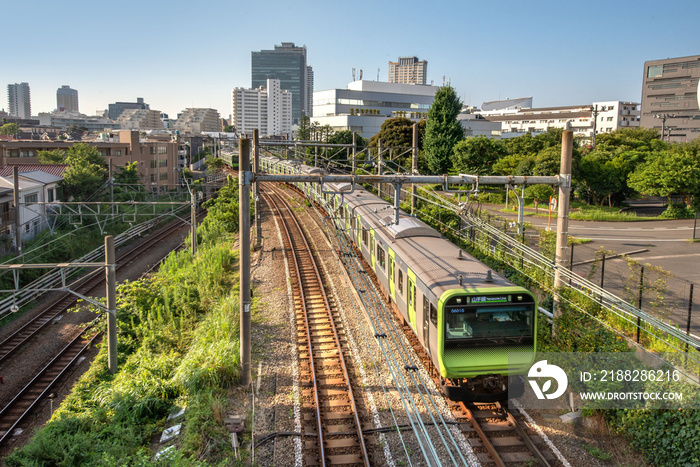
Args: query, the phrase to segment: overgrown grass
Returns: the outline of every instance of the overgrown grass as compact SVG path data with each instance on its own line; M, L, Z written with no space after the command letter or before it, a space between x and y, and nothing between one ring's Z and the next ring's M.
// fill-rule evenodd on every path
M233 252L233 239L228 226L216 227L213 219L208 227L220 234L216 238L201 244L196 258L186 251L170 255L157 274L149 278L120 285L118 293L119 367L115 376L107 373L107 348L103 346L89 371L84 374L50 420L25 447L12 453L5 461L8 466L46 465L67 466L160 465L221 465L235 464L229 438L223 420L228 406L227 389L240 378L238 326L237 254ZM167 424L183 423L184 427L175 451L164 460L154 461L150 440L166 427L165 417L176 407L186 407L185 419Z

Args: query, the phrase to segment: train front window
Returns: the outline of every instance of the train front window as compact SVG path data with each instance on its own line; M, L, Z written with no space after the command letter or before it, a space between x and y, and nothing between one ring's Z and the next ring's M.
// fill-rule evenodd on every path
M506 295L492 302L487 301L483 302L473 301L475 297L462 297L449 299L445 307L445 343L469 343L482 345L506 343L526 343L531 342L533 335L534 309L534 301L529 296L519 295Z

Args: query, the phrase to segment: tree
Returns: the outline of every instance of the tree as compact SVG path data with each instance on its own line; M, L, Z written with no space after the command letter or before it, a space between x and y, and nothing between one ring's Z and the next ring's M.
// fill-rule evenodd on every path
M108 173L106 162L97 149L82 143L74 145L65 152L56 150L52 151L39 151L38 156L40 161L51 163L62 163L68 166L64 174L64 179L61 183L63 195L65 199L87 200L96 194L107 179Z
M353 142L353 132L349 130L343 130L336 132L330 136L326 142L330 144L347 144L351 145ZM347 150L343 148L328 148L328 157L331 159L335 159L340 157L345 158ZM358 151L367 146L367 140L359 135L355 135L355 143Z
M3 135L10 135L14 136L18 135L20 131L20 127L17 124L13 123L6 123L0 127L0 134Z
M628 182L630 187L643 194L662 196L700 196L700 158L692 146L684 145L657 152L630 174Z
M383 147L401 147L408 148L412 147L412 143L413 126L415 122L405 117L394 117L386 120L381 124L380 132L371 137L369 141L369 147L373 148L378 147L378 140L382 140ZM425 120L421 120L418 124L419 145L420 150L425 128Z
M506 155L506 147L501 141L481 136L467 138L457 143L454 148L454 168L460 173L475 175L488 175L493 174L493 165L502 157Z
M228 125L224 127L224 132L231 133L235 133L235 127L232 125Z
M298 126L297 135L297 140L301 140L303 141L310 140L310 119L307 115L302 115L299 122Z
M457 117L461 110L462 104L455 91L451 86L447 85L440 88L437 92L428 113L425 136L423 142L426 160L431 172L439 174L447 173L452 166L453 149L456 144L464 138L464 130Z

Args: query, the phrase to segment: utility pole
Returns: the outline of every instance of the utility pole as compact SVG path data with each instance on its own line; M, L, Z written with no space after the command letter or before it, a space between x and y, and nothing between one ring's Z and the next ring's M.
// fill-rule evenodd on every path
M191 228L191 246L192 256L196 256L197 244L197 235L196 230L197 226L196 217L196 194L193 187L190 187L191 203L191 222L190 220Z
M255 224L255 244L254 249L257 250L261 248L262 234L261 220L260 191L259 182L255 181L253 182L254 202ZM260 168L259 163L259 140L258 129L253 129L253 172L257 174Z
M597 117L599 113L599 112L603 112L607 111L607 106L602 106L599 111L597 104L596 105L591 107L591 110L593 114L593 133L591 139L591 149L595 148L595 141L597 129Z
M110 213L113 217L114 205L114 192L113 169L113 161L111 157L110 156L109 163L109 176L110 198Z
M555 274L554 279L554 314L555 320L553 328L553 334L556 335L556 319L562 315L560 298L557 292L558 288L565 286L565 282L562 278L562 271L566 269L565 262L567 258L568 242L568 230L569 202L571 186L571 176L573 141L573 132L570 130L564 130L562 136L562 145L560 167L560 173L559 196L556 241Z
M116 316L117 312L116 303L116 273L114 236L109 235L105 237L105 261L106 283L106 290L108 322L108 368L110 375L116 372L118 363L117 358L117 325Z
M413 130L412 137L412 174L414 175L418 174L418 168L417 164L418 156L418 123L414 123L412 129ZM411 190L412 194L411 199L411 214L413 215L416 207L417 195L417 189L416 184L411 184Z
M240 236L239 240L240 284L240 344L241 366L241 382L244 387L251 383L251 316L250 312L251 302L250 252L251 248L250 235L250 183L252 179L250 169L250 139L239 139L239 224Z
M382 138L378 139L378 163L377 174L381 176L383 171L383 157L382 150L383 152L383 147ZM382 198L382 184L378 182L378 194L379 198Z
M353 132L352 137L352 174L354 174L356 169L356 147L357 149L356 142L356 134L357 133Z
M13 189L15 213L15 250L17 256L21 256L22 252L21 237L21 220L20 197L19 177L18 172L18 165L13 165Z

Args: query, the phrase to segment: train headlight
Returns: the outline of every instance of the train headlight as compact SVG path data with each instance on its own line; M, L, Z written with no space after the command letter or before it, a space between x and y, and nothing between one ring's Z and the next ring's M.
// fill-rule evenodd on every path
M457 304L461 304L463 300L462 298L457 298L456 301Z

